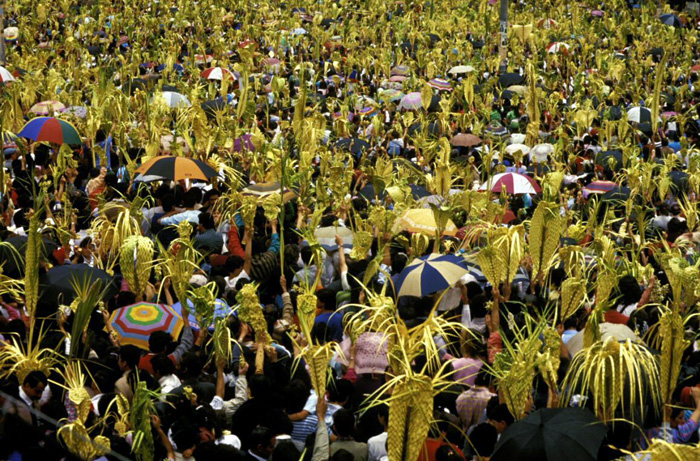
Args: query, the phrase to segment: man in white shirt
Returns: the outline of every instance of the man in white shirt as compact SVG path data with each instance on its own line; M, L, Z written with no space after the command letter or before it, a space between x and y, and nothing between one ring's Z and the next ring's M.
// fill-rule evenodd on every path
M379 461L388 455L386 444L388 436L388 407L384 405L379 407L378 412L378 420L385 430L382 433L373 437L369 438L367 443L368 447L368 461Z

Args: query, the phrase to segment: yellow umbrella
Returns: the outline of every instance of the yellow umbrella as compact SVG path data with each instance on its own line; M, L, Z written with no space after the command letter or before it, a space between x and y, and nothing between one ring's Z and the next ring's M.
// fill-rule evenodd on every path
M437 226L432 209L410 209L405 211L399 219L395 223L393 231L395 232L407 231L413 233L422 233L431 236L435 236L437 230ZM451 236L455 236L458 230L456 226L452 221L448 219L442 235Z

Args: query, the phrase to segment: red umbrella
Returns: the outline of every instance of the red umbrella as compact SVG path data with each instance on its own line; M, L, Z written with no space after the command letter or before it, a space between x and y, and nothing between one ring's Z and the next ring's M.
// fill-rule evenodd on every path
M522 174L509 172L495 175L480 186L479 190L489 190L492 192L500 193L505 189L506 192L510 194L536 194L541 192L541 188L534 179Z
M222 80L226 78L233 80L235 80L235 75L228 69L220 67L214 67L204 70L200 75L201 78L211 80Z

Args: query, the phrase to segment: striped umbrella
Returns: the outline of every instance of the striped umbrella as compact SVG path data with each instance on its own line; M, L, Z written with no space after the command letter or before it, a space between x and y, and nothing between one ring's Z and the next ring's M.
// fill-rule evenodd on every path
M439 78L434 78L428 81L428 85L432 87L433 88L443 91L450 91L453 89L449 81Z
M174 181L189 179L207 180L218 175L217 171L206 163L202 161L184 157L163 156L159 156L151 159L134 171L144 176L157 176Z
M241 191L243 196L254 196L260 199L276 193L280 192L280 182L266 182L264 183L258 183L249 185ZM283 200L286 203L297 195L285 186Z
M393 229L394 233L403 231L407 231L413 233L423 233L430 236L435 236L437 230L437 226L432 209L407 209L396 222ZM443 230L443 235L451 236L455 236L458 229L454 223L449 218Z
M593 181L587 185L583 189L583 195L585 199L591 194L604 194L614 189L618 186L615 182L602 180L597 181Z
M538 21L537 26L540 28L547 29L554 28L557 26L557 22L553 19L551 19L543 18Z
M412 92L405 95L402 99L399 105L399 108L409 110L417 110L422 108L422 100L420 92Z
M399 83L402 82L407 79L407 77L402 75L394 75L389 78L389 82Z
M214 58L213 55L205 55L197 54L194 56L195 62L195 64L199 65L204 64L208 64L212 62Z
M192 106L190 102L186 96L176 92L172 91L163 91L154 97L154 100L160 100L165 102L169 108L183 108Z
M229 306L223 299L216 299L215 302L214 318L223 318L233 314L235 310ZM196 316L193 314L194 308L192 301L188 298L187 303L189 307L188 312L189 312L188 319L193 330L200 331L201 327L198 322ZM172 306L172 310L182 319L182 306L180 302L177 302ZM214 323L208 327L209 332L214 330Z
M495 175L482 184L478 189L482 191L489 190L493 192L499 193L503 190L510 194L536 194L540 192L541 188L534 179L522 174L509 172L511 173L502 173Z
M211 80L222 80L226 78L233 80L237 77L228 69L220 67L214 67L204 70L200 75L201 78Z
M404 65L399 65L391 69L391 75L394 76L396 75L401 76L406 76L409 74L410 70L408 66Z
M0 66L0 83L6 83L10 82L15 81L15 77L4 67Z
M59 101L51 100L47 100L34 104L28 111L37 115L49 115L58 112L63 112L66 110L66 106Z
M17 136L31 139L38 142L47 142L57 144L66 144L77 145L81 144L81 138L76 128L68 122L52 117L37 117L26 123Z
M547 47L547 52L551 54L559 53L568 54L569 46L568 44L561 42L554 42Z
M358 113L360 115L366 117L372 117L377 115L378 111L376 107L374 107L368 106L361 109Z
M435 293L449 288L462 278L468 272L463 258L452 254L444 255L434 253L429 255L416 259L404 268L398 278L396 285L397 297L406 296L413 296L420 297Z
M184 325L180 316L170 307L162 304L144 303L138 303L116 309L111 316L110 323L119 336L121 344L130 344L148 350L148 339L153 332L163 331L170 333L174 338L178 337Z
M379 98L385 101L395 102L400 100L406 95L402 91L393 88L389 88L379 93Z

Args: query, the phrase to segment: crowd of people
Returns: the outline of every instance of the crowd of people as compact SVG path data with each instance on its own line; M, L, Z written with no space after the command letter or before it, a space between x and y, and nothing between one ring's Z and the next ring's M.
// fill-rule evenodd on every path
M4 157L0 178L0 459L270 460L363 461L700 459L700 390L697 304L700 299L698 196L700 192L700 65L696 10L675 11L661 2L511 2L505 27L497 2L338 0L317 3L224 1L119 3L78 0L35 4L22 0L6 6L0 73L0 120Z

